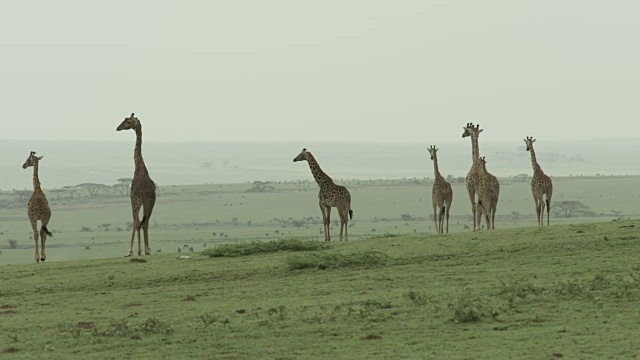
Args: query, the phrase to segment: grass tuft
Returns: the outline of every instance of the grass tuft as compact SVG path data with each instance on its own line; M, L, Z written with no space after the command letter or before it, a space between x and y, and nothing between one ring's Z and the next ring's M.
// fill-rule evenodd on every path
M235 257L269 253L274 253L282 251L314 251L328 249L332 246L326 243L311 240L291 239L282 239L265 242L258 241L230 244L225 244L204 250L201 254L211 257Z

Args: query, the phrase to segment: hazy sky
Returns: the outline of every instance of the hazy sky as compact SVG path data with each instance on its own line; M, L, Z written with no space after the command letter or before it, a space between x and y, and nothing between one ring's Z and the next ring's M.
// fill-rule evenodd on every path
M638 44L640 3L636 1L554 0L533 1L329 0L147 1L25 0L0 2L0 139L76 139L133 141L133 134L116 133L115 128L132 111L141 119L146 141L371 141L432 143L461 141L462 125L471 120L484 127L483 140L512 140L531 135L540 139L569 139L635 136L640 118L640 48Z

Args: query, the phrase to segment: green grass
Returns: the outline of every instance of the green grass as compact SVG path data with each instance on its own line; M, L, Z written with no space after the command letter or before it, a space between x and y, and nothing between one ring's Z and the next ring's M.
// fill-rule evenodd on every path
M160 254L145 258L146 263L131 262L128 257L3 266L0 275L0 354L7 358L96 359L220 358L225 359L275 358L282 359L319 358L347 359L430 358L464 359L529 358L637 358L638 303L640 299L640 245L637 234L640 220L626 220L595 223L502 229L491 232L465 232L444 236L406 235L331 242L331 248L271 252L247 251L245 255L214 257L192 254L192 259L180 259L178 254ZM292 262L311 266L291 267Z

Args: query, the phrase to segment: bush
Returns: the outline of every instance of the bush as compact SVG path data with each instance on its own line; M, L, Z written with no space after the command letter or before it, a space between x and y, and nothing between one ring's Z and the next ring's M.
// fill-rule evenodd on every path
M267 242L255 241L243 243L219 245L205 250L200 253L210 257L234 257L268 253L273 253L283 251L311 251L328 249L331 245L321 242L308 240L292 239L281 239Z

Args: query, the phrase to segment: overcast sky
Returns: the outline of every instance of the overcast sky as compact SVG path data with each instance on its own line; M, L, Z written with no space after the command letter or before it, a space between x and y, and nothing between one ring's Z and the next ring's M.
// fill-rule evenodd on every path
M160 1L21 0L0 2L0 139L55 139L132 140L133 135L114 131L122 119L134 111L142 122L145 141L352 141L437 143L459 141L464 123L471 121L482 124L484 140L518 140L530 135L542 139L571 139L636 136L640 112L640 48L638 44L640 3L636 1L539 0L533 1L330 0Z

